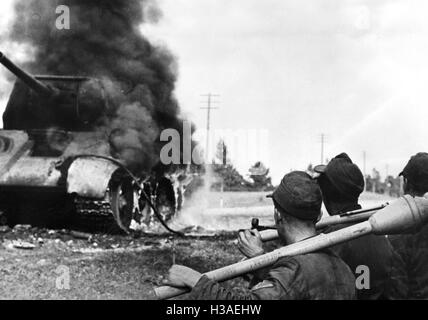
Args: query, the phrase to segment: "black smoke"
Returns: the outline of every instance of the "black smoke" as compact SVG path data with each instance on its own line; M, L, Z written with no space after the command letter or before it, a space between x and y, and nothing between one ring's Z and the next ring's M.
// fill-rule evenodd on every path
M35 49L33 59L23 66L33 74L43 74L88 76L101 78L107 88L112 102L108 117L104 121L104 126L110 129L110 141L114 155L124 160L131 167L136 167L140 170L148 170L158 163L161 145L158 138L161 131L167 128L174 128L181 132L183 120L180 116L180 110L174 94L175 83L177 78L177 67L175 58L166 48L154 45L140 33L141 24L155 22L162 16L154 1L147 0L18 0L15 7L16 17L10 37L15 41L29 44ZM62 4L70 8L70 30L59 30L56 26L56 21L59 15L55 9Z

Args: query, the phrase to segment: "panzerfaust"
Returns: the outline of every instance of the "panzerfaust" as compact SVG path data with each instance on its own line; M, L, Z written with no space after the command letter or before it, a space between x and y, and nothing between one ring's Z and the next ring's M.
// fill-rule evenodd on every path
M389 204L387 203L382 205L370 208L356 210L332 216L328 216L322 219L316 223L316 229L321 230L329 226L335 225L344 224L356 223L364 221L370 218L375 212L384 208ZM278 239L278 233L274 225L264 226L259 225L259 221L257 218L253 218L251 222L252 229L257 229L260 233L261 238L264 242L273 240Z
M211 279L218 281L225 281L254 271L272 265L281 257L297 255L309 253L370 234L383 235L415 232L424 225L428 223L428 198L424 197L413 197L406 195L393 202L389 205L373 214L368 220L340 230L326 234L322 234L278 249L266 254L211 271L205 274ZM168 299L188 292L187 289L165 286L154 289L157 299Z
M148 226L153 224L153 214L156 206L165 220L171 219L177 209L174 186L166 176L133 176L115 156L107 133L96 130L111 110L109 98L103 81L92 77L47 75L35 76L29 74L20 68L0 52L0 62L17 77L3 116L4 129L0 129L0 210L6 214L9 225L20 223L53 227L76 227L80 229L103 231L129 230L133 219Z

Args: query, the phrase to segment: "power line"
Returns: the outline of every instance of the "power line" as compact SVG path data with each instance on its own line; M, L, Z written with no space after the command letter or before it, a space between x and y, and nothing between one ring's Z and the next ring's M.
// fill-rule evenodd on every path
M206 107L201 107L200 109L208 110L207 111L207 115L206 134L207 134L206 139L206 163L210 162L209 161L209 146L210 130L211 124L210 126L211 116L211 110L216 109L220 109L217 107L213 107L212 105L220 102L218 101L213 101L213 98L219 97L221 96L217 94L207 93L209 94L204 94L200 96L208 98L206 99L208 100L203 103L206 103Z

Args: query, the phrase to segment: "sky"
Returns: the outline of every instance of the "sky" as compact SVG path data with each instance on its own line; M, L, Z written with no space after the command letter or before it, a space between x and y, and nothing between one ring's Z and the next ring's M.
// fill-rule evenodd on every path
M211 132L229 132L246 138L230 144L231 159L243 175L256 160L262 160L270 170L274 183L278 183L284 174L292 170L305 170L309 163L315 164L321 163L321 134L325 134L324 157L330 159L341 152L346 152L364 170L363 152L366 154L366 174L376 167L384 177L386 173L397 175L407 162L410 156L420 151L427 151L428 129L428 91L425 87L428 82L428 21L424 15L428 10L428 2L422 0L416 1L290 0L158 0L163 16L156 24L144 24L140 30L155 43L169 48L177 58L179 73L176 92L183 114L196 124L199 129L196 136L205 144L202 132L206 125L206 112L203 94L212 93L220 95L211 114ZM0 29L7 25L3 16L10 17L8 6L11 0L2 1ZM1 92L6 93L9 89L1 72L0 77ZM0 38L0 50L6 45L11 52L12 45ZM17 48L18 55L25 56L25 49ZM256 146L257 152L244 152L249 148ZM0 112L6 100L0 101Z

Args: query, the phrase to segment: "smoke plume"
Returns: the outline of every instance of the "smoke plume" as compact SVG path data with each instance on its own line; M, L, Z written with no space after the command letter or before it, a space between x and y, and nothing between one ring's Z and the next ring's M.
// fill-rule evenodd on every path
M33 59L23 67L34 74L72 75L96 77L102 80L112 101L109 105L108 116L103 121L102 126L110 131L110 144L114 155L122 159L131 167L136 167L140 170L148 170L158 162L158 157L161 146L157 140L162 129L174 128L181 132L182 126L178 104L174 96L174 88L177 75L177 69L174 57L166 48L152 45L140 32L140 28L143 23L151 23L158 20L161 14L155 3L149 0L18 0L15 7L16 17L11 34L12 40L28 44L35 49ZM60 4L70 7L70 30L60 30L55 26L58 15L55 11Z

